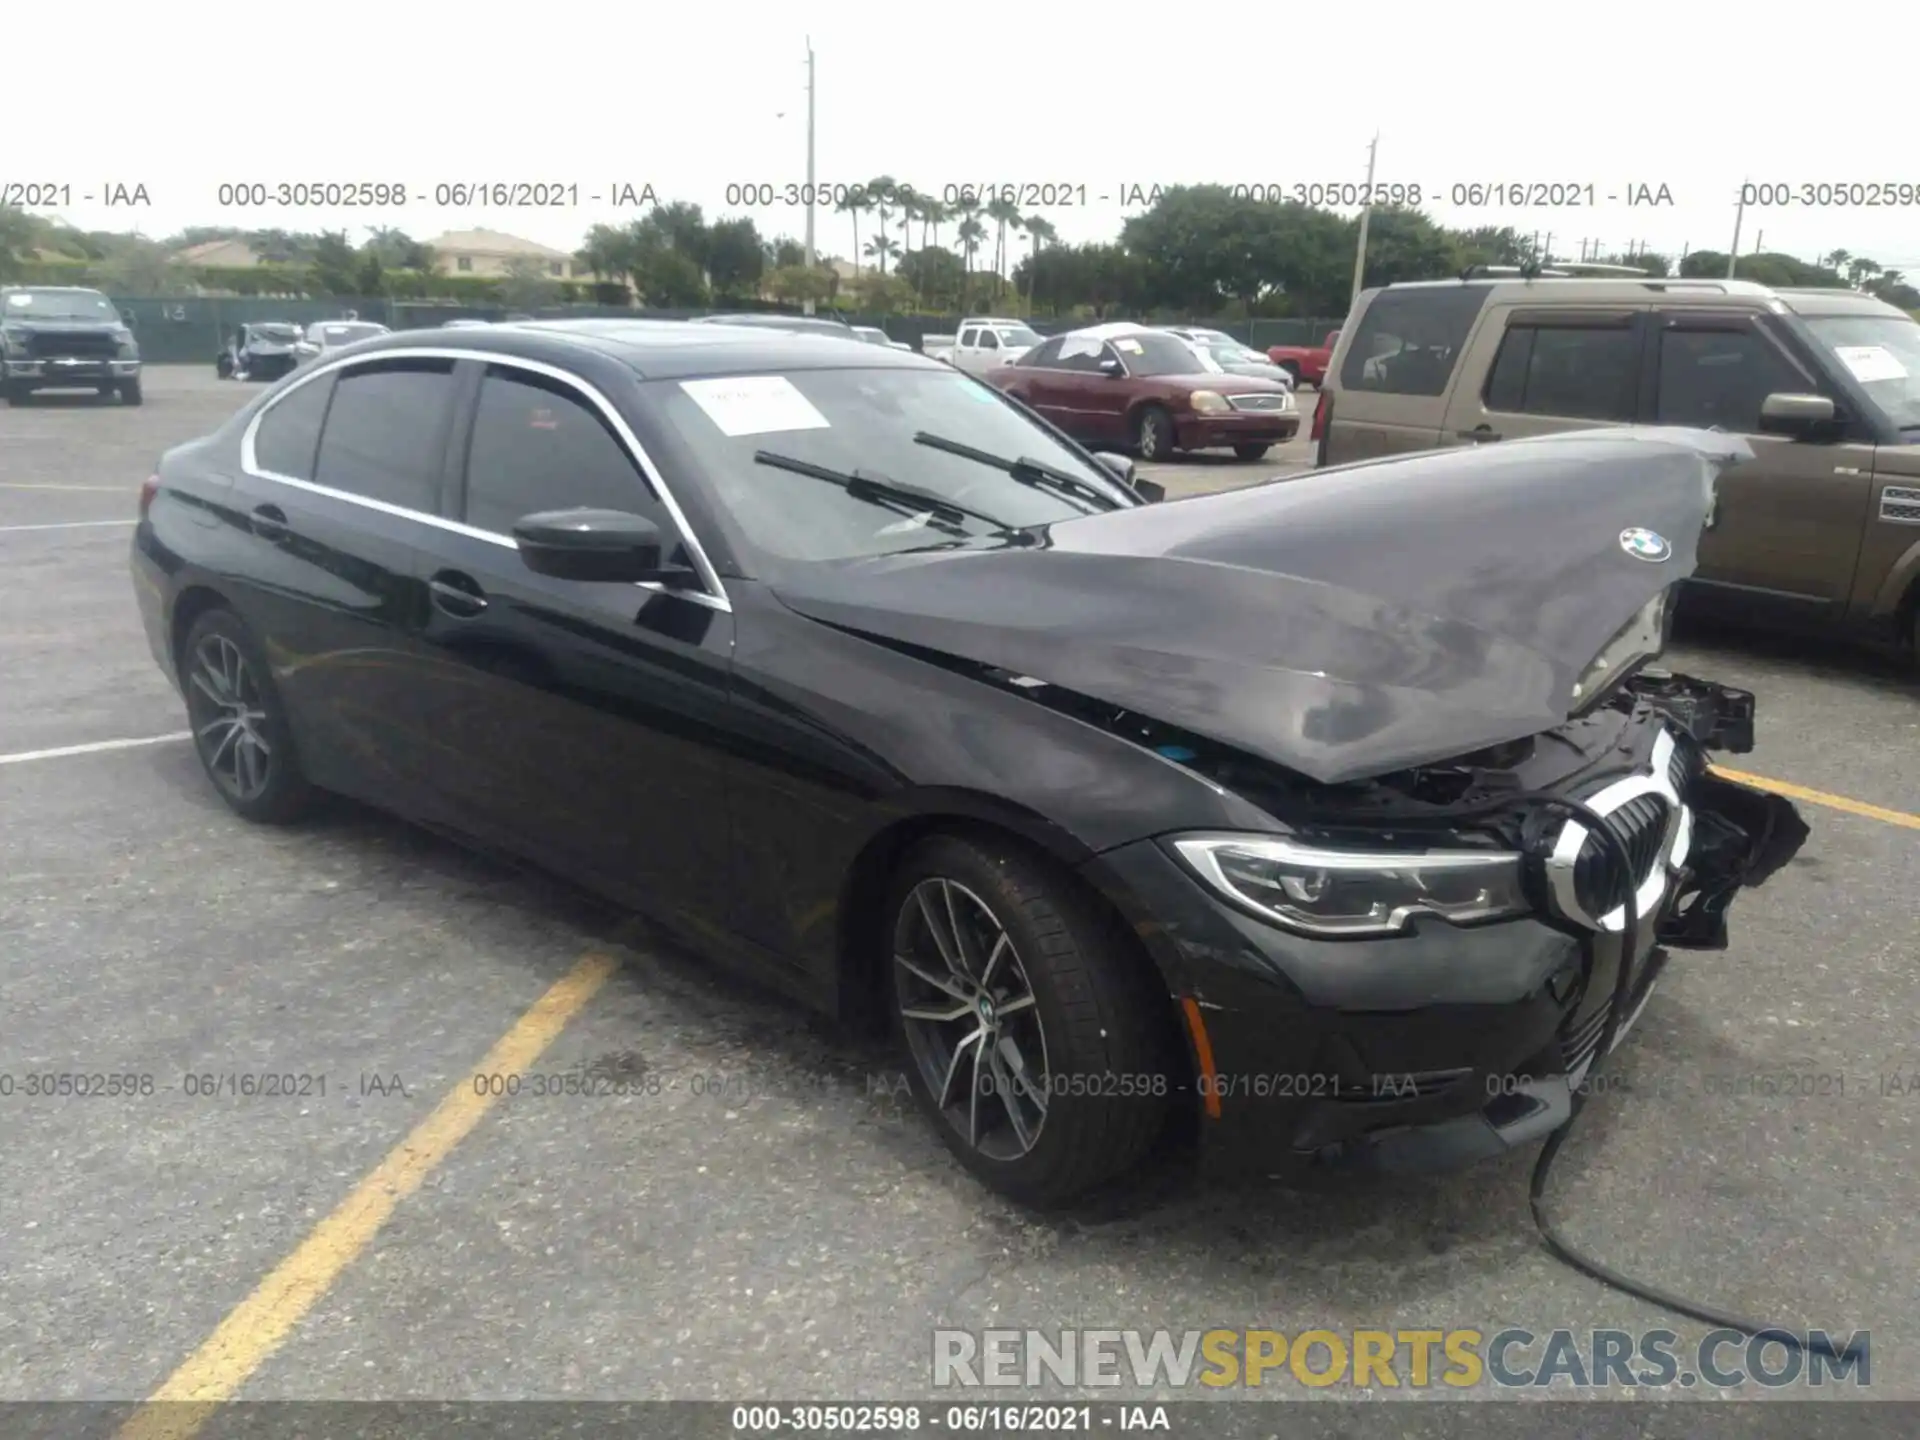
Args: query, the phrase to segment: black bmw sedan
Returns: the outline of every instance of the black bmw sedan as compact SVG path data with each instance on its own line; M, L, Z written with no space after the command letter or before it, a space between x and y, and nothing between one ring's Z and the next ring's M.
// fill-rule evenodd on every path
M1753 696L1652 668L1735 439L1696 432L1595 432L1391 460L1167 504L1120 459L1090 455L978 380L920 356L807 335L669 322L583 321L391 335L346 348L262 393L215 433L167 452L143 493L131 566L154 657L180 689L209 781L249 821L290 823L318 791L343 792L480 847L517 854L651 915L707 953L836 1016L890 1024L920 1104L964 1165L1025 1203L1061 1204L1136 1167L1165 1138L1231 1168L1452 1166L1537 1139L1564 1121L1585 1069L1632 1024L1671 951L1724 947L1728 902L1790 859L1807 832L1788 802L1718 777L1705 753L1751 746Z

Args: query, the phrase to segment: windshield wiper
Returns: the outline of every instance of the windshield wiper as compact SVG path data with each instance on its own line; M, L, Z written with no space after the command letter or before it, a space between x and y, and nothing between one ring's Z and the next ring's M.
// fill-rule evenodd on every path
M945 437L922 431L913 436L916 443L999 469L1018 482L1037 488L1046 488L1080 499L1091 499L1105 509L1117 508L1111 496L1089 481L1027 457L1008 459Z
M952 524L965 519L973 519L1003 531L1012 528L1003 520L962 506L935 493L899 483L862 469L844 472L777 452L761 449L754 453L755 462L839 485L853 497L912 514L927 512Z

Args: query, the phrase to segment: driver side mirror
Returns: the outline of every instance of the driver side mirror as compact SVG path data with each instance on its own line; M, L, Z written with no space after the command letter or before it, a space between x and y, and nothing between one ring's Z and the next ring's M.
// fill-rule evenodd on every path
M649 519L630 513L585 508L536 513L522 518L512 528L524 565L535 573L559 579L590 582L631 583L664 579L660 529Z
M1124 373L1123 366L1117 358L1107 357L1100 361L1099 368L1102 373L1113 378L1118 378Z
M1095 452L1094 458L1123 485L1149 504L1164 500L1166 493L1165 486L1138 475L1135 463L1131 457L1113 452Z
M1814 394L1792 393L1774 393L1766 396L1761 406L1759 424L1760 432L1805 439L1833 425L1837 417L1836 406L1831 398Z

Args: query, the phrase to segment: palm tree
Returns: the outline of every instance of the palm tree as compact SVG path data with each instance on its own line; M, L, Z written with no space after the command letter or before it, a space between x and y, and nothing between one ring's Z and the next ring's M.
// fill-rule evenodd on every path
M883 277L887 274L886 265L889 257L901 253L899 243L883 232L869 240L865 248L865 254L875 260L879 274Z
M940 226L952 218L950 208L939 200L930 196L920 199L920 218L922 222L922 250L938 246Z
M1044 246L1057 239L1057 231L1046 218L1036 215L1025 219L1023 223L1030 242L1029 264L1030 270L1027 301L1029 314L1032 310L1038 271L1038 256Z
M1861 287L1866 280L1879 273L1881 268L1878 263L1864 257L1853 257L1848 264L1846 274L1853 285L1857 288Z
M969 214L963 219L958 228L958 236L963 253L965 281L965 293L970 295L974 258L986 234L985 229L976 215Z
M854 235L853 260L856 277L859 270L859 258L861 251L859 237L859 215L868 208L868 199L865 192L853 187L835 206L836 211L848 214L852 222Z
M898 200L901 228L901 255L907 254L911 250L912 226L920 217L922 202L921 197L908 186L902 192Z
M1847 266L1852 257L1850 252L1844 249L1838 249L1821 258L1821 263L1837 272L1844 274Z
M1007 241L1009 226L1017 227L1022 218L1017 207L1012 199L1002 196L994 199L985 208L985 216L996 223L995 258L995 273L997 285L1003 285L1008 251Z
M900 187L898 181L890 175L883 174L870 180L865 186L867 206L877 213L876 226L881 235L887 235L890 218L893 211L898 208Z

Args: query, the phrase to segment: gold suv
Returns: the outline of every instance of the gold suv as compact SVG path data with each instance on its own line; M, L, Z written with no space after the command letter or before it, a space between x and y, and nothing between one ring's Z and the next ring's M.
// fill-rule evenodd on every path
M1595 427L1683 425L1749 436L1756 459L1721 475L1715 523L1702 538L1688 596L1693 605L1761 623L1854 628L1915 644L1920 613L1920 322L1881 301L1847 290L1779 289L1733 280L1620 278L1480 269L1450 281L1394 285L1361 293L1332 357L1314 426L1320 464L1340 464L1399 453Z

